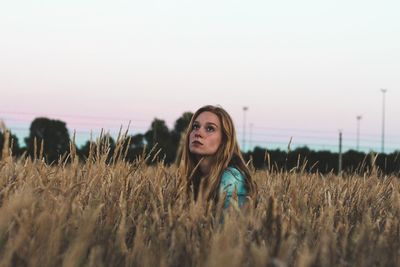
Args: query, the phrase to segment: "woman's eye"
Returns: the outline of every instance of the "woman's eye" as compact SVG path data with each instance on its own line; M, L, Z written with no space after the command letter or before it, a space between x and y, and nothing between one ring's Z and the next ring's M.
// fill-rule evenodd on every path
M206 130L208 131L206 132L213 132L214 131L214 127L210 126L207 126Z
M197 129L195 130L199 129L199 125L195 124L193 124L192 129L193 130L194 130Z

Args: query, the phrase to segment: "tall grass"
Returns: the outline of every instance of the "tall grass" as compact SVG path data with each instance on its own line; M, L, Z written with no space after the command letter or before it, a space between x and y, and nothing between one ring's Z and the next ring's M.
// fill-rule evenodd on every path
M133 163L124 162L124 148L120 142L110 162L106 144L94 146L86 163L79 162L72 146L71 154L50 165L39 159L4 157L0 164L0 266L400 266L400 185L397 177L381 176L379 170L367 175L346 175L339 177L334 175L308 174L298 168L288 172L268 170L251 172L259 186L259 194L256 207L240 210L234 205L222 214L212 207L212 203L206 207L197 204L180 193L178 170L173 166L169 167L160 162L148 167L145 154Z

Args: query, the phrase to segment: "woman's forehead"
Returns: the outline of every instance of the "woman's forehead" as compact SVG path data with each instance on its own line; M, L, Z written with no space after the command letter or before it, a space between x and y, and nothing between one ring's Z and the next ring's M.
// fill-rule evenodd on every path
M215 124L220 125L220 121L219 117L215 114L209 111L203 111L205 112L201 112L195 119L195 121L202 123L211 123Z

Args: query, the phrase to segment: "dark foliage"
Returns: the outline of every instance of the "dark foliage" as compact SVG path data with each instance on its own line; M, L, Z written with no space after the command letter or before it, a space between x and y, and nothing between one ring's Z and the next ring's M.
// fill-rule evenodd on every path
M146 133L129 136L122 146L123 155L126 155L125 160L132 162L141 155L150 154L146 163L150 164L162 160L167 164L173 164L179 158L178 151L183 133L185 132L194 113L186 112L176 120L173 130L169 130L164 120L154 118L150 128ZM300 147L290 151L278 150L267 150L256 146L253 150L244 154L246 161L250 160L255 169L270 169L292 171L319 172L321 173L338 172L338 153L333 153L329 151L313 151L306 147ZM61 121L44 118L37 118L31 124L29 138L25 139L27 148L19 148L17 136L12 135L13 143L13 155L20 156L25 149L31 157L35 155L35 139L37 143L36 150L36 157L39 153L42 140L44 142L43 155L48 163L55 161L69 150L69 135L65 123ZM400 175L400 151L389 154L377 154L371 153L367 154L353 150L343 153L342 167L344 172L361 174L379 170L383 173ZM94 148L95 153L108 150L107 163L112 159L116 145L115 141L109 136L105 135L100 142L87 141L77 152L81 160L85 161L89 156L90 147ZM0 132L0 148L3 147L4 137ZM107 144L108 147L97 147L95 143Z
M11 133L10 135L9 146L12 150L12 155L16 156L20 156L22 151L22 150L19 145L19 142L17 136ZM4 137L5 139L4 132L3 134L0 130L0 158L2 157L1 152L3 150L4 142Z
M291 171L289 170L326 173L333 172L338 173L338 153L334 153L327 151L313 151L306 147L301 147L289 152L278 150L267 150L259 147L255 147L254 150L244 154L246 160L252 159L252 163L256 169L265 169L265 168ZM384 173L400 174L400 151L389 154L377 154L373 153L367 154L352 150L343 153L343 171L350 173L354 173L355 172L360 174L373 172L371 171L378 169Z
M68 131L64 122L57 120L53 120L46 118L36 118L31 124L30 129L30 133L29 137L25 139L26 146L28 154L32 157L38 157L41 149L41 145L43 141L43 156L48 163L52 162L57 161L60 156L63 155L69 151L69 144L70 140Z

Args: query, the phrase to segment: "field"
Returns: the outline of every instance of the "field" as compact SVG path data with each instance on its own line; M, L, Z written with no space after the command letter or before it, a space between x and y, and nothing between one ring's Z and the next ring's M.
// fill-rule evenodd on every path
M180 177L176 167L166 166L161 162L148 166L145 162L146 154L133 163L123 161L123 151L117 149L112 160L107 160L107 148L94 149L86 162L79 162L73 150L69 156L50 166L41 160L28 158L14 159L4 154L0 164L0 266L400 266L400 185L398 177L381 175L376 169L364 174L325 175L304 173L300 166L290 171L269 170L251 171L260 189L256 207L239 210L233 203L231 208L223 213L211 205L205 206L195 203L183 195L178 184Z

